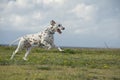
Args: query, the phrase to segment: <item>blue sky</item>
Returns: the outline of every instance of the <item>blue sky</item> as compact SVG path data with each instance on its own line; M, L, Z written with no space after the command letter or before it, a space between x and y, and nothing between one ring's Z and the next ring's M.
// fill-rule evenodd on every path
M109 47L114 48L120 48L120 4L119 6L120 0L0 0L0 44L8 44L12 41L23 35L28 34L35 33L44 30L49 23L52 19L61 24L67 29L60 35L56 33L55 36L55 43L60 46L65 46L84 47L106 47L105 42Z

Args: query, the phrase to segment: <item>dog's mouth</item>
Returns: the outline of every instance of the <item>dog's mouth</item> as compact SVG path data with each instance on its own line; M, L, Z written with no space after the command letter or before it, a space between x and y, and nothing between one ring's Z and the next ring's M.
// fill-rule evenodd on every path
M57 29L57 32L60 34L63 32L59 29Z

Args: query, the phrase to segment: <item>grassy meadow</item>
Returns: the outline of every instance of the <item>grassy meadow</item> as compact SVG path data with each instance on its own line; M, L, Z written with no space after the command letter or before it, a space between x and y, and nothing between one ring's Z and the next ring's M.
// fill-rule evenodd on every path
M25 50L21 51L17 54L15 56L13 60L10 60L10 57L15 49L15 47L0 46L0 80L120 80L120 49L94 49L76 48L64 48L64 52L60 52L55 49L49 50L44 49L40 48L33 48L31 52L28 56L29 61L25 61L21 58L24 56Z

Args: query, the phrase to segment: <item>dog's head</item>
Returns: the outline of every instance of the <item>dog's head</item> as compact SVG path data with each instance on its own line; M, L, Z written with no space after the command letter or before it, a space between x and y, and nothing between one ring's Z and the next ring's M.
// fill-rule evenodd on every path
M52 26L53 31L58 32L60 35L62 32L62 30L65 30L65 27L61 26L63 25L61 24L56 23L54 20L51 20L50 23Z

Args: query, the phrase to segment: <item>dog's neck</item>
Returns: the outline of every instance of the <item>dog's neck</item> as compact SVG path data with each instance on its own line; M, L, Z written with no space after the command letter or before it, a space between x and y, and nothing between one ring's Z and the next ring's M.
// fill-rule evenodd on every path
M53 29L52 31L52 26L48 27L46 30L45 28L45 32L53 35L54 33L55 35L55 31Z

